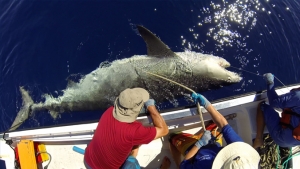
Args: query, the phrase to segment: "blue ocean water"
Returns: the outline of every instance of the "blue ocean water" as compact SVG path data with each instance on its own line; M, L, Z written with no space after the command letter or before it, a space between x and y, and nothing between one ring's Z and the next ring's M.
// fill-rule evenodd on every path
M43 101L43 94L48 93L58 97L66 87L68 78L78 79L96 69L104 61L112 61L137 55L146 54L146 45L134 29L134 23L143 25L156 34L175 52L187 50L213 54L224 58L234 66L228 69L240 73L244 79L239 83L202 93L211 101L222 98L265 89L265 84L261 76L263 73L271 72L286 85L299 83L300 65L299 49L300 39L300 21L297 15L300 10L300 3L295 0L245 0L175 1L171 0L159 1L150 1L146 0L138 1L86 1L82 0L72 1L23 1L0 1L0 8L0 131L8 130L22 105L22 101L18 86L24 86L29 92L35 102ZM39 112L32 115L19 129L31 128L89 121L97 121L100 117L102 112L96 111L95 112L63 113L60 119L53 120L48 112ZM169 103L159 108L162 110L172 107ZM283 86L277 80L276 86Z

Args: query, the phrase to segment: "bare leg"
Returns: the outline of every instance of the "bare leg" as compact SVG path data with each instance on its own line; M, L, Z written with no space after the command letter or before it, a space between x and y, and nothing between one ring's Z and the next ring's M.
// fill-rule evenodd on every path
M162 161L162 163L160 167L160 169L169 169L171 165L171 163L170 159L166 156L165 156Z
M179 168L181 161L181 154L177 149L172 143L169 143L169 147L173 158L178 169L179 169Z
M257 111L256 121L257 125L256 137L253 144L253 148L255 148L255 149L263 145L263 135L265 124L263 113L260 107L262 102L258 104Z

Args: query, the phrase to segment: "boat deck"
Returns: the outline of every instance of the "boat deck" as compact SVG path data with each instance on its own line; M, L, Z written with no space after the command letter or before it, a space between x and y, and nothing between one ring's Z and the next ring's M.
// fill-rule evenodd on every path
M61 145L53 143L47 143L46 148L48 153L50 153L53 158L50 165L49 164L49 169L84 169L83 159L83 155L76 152L72 150L73 146L76 146L80 148L85 149L89 141L79 142L69 142L64 145ZM169 148L168 136L155 140L148 144L140 146L139 152L137 158L142 168L149 169L158 169L164 156L168 156L171 161L171 169L175 169L176 167L175 163L172 158ZM200 123L196 123L186 128L192 128L182 131L184 132L194 134L198 132L201 128ZM232 119L234 120L229 120L229 123L233 126L235 130L237 130L236 119ZM180 130L174 128L170 130L170 133L175 132ZM43 162L46 164L47 164L47 162Z

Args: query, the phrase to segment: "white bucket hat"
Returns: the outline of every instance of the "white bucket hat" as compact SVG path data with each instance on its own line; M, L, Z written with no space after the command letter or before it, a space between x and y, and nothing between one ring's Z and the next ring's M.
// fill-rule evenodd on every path
M219 152L214 160L213 164L212 169L258 169L259 165L260 157L258 153L253 147L246 143L242 142L235 142L226 146Z
M149 94L145 89L141 88L135 88L131 89L130 88L126 89L120 93L119 97L116 98L114 106L113 113L114 118L118 120L118 121L130 123L135 121L143 107L145 102L150 99L149 98Z

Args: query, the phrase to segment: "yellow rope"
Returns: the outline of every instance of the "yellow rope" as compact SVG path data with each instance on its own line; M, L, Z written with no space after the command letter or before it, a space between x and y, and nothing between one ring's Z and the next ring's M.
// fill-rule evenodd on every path
M149 72L146 71L139 68L137 68L144 72L151 75L155 76L168 81L178 85L192 92L192 93L196 93L195 91L179 83L174 81L162 76ZM203 120L203 116L201 110L199 102L197 102L197 108L200 118L202 127L204 130L205 132L206 130L205 125Z
M195 91L181 84L169 79L159 75L149 72L145 71L141 69L140 70L144 71L144 72L152 75L163 79L178 85L192 92L193 93L197 93Z

